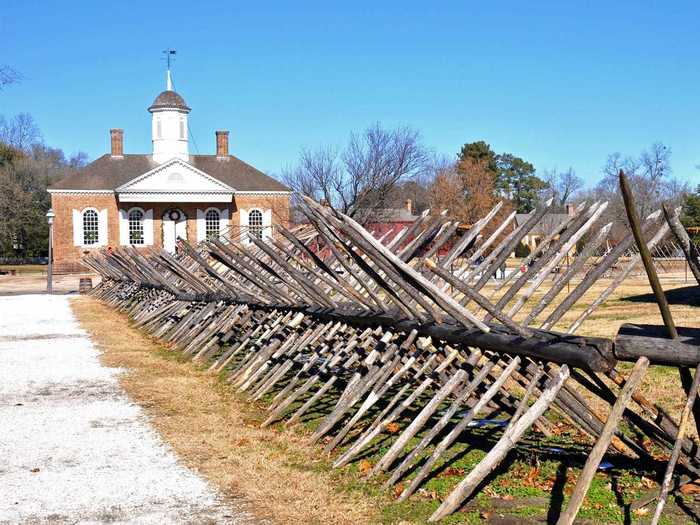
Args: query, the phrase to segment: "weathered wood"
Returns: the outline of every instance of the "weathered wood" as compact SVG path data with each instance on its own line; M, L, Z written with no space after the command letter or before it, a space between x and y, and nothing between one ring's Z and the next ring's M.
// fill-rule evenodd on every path
M596 371L606 371L615 366L615 359L612 349L612 341L601 338L575 336L546 331L532 330L532 337L526 338L511 333L499 325L491 325L488 333L454 324L444 323L440 324L434 323L421 324L410 320L398 321L392 315L376 315L372 316L348 313L307 310L309 314L328 319L342 319L351 324L358 326L391 326L394 330L405 333L414 330L421 336L429 336L436 340L458 345L478 347L484 350L529 357L536 360L548 361L580 368L589 368Z
M649 360L645 357L640 357L637 361L618 398L611 410L601 434L590 453L579 477L566 509L560 516L557 525L571 525L574 521L603 456L607 450L629 401L641 382L649 364Z
M582 324L604 301L608 299L617 288L639 263L641 257L637 254L631 258L631 259L607 287L578 317L571 325L567 331L569 333L574 333ZM650 249L654 246L665 236L668 231L668 225L664 224L647 244Z
M657 325L639 324L622 324L614 340L614 353L617 360L632 361L642 356L646 357L654 364L683 367L696 367L700 362L700 328L677 327L677 339L668 339L666 327Z
M508 315L504 314L479 293L472 290L468 285L437 265L429 260L424 261L425 267L431 271L471 299L482 308L487 311L489 315L496 319L518 334L524 337L528 337L532 336L532 332L528 329L519 325L512 320Z
M700 364L695 369L694 377L686 403L682 411L677 437L665 472L660 492L657 506L650 525L657 525L663 511L670 489L674 471L680 455L682 448L689 421L690 414L698 394L698 388L700 384Z
M658 306L670 338L673 339L677 337L675 326L665 294L661 285L648 247L644 239L639 217L636 209L632 192L624 172L620 169L619 176L620 186L630 227L656 300Z
M442 455L462 433L466 429L469 424L497 393L505 382L520 364L520 359L516 357L510 363L502 372L496 381L490 385L488 389L484 394L460 421L440 442L430 457L423 465L408 487L406 487L400 496L398 501L403 501L417 489L430 472L437 461Z
M543 367L538 367L537 371L532 376L514 414L513 414L509 423L508 428L512 427L519 419L528 407L528 402L544 373Z
M629 234L606 254L601 261L590 269L582 280L550 314L542 324L541 327L545 329L549 329L554 326L559 319L574 305L593 284L598 281L633 244L634 240L633 235ZM647 217L647 221L642 230L646 232L654 225L661 212L654 212Z
M678 216L678 210L671 210L668 204L664 203L662 206L665 218L670 228L684 253L688 264L697 282L700 286L700 253L690 239Z
M395 470L385 484L386 486L394 484L409 468L423 451L448 424L451 419L457 412L470 398L475 391L483 382L491 371L495 363L489 359L459 395L452 403L440 419L426 434Z
M373 475L388 469L396 458L401 452L411 438L424 426L427 421L438 408L443 401L466 379L467 373L463 370L458 370L450 379L433 397L424 407L421 411L401 434L386 453L375 465L369 474Z
M441 267L445 268L449 267L476 238L482 230L491 220L501 208L503 205L503 201L499 201L489 212L486 216L480 219L471 227L467 233L460 238L447 255L440 263Z
M281 229L265 242L256 238L244 244L237 239L205 241L193 247L180 240L175 256L156 250L119 249L88 255L88 265L104 276L93 295L130 316L140 327L170 343L172 349L227 375L228 383L257 400L272 396L265 425L280 419L286 426L295 423L314 406L322 409L325 416L310 441L327 437L326 452L350 440L336 467L353 460L393 422L404 428L372 472L392 471L388 484L396 482L464 407L472 407L443 438L402 497L414 491L478 413L489 409L512 415L497 446L446 501L441 512L459 504L532 424L547 432L544 410L551 407L600 443L608 425L591 408L580 387L616 406L615 393L594 372L603 372L620 385L616 355L629 361L645 350L639 339L655 348L654 337L620 334L617 341L573 335L580 323L571 325L567 334L550 331L578 300L584 301L582 319L599 307L634 266L635 254L620 272L615 266L636 240L632 234L597 260L569 296L558 294L575 277L609 233L609 225L600 229L572 265L549 280L571 248L602 213L606 203L579 206L577 215L554 227L528 259L528 268L482 290L495 269L548 210L542 206L513 228L513 214L493 225L498 205L458 239L458 224L441 214L429 219L426 213L387 243L388 235L376 240L351 218L310 202L301 205L310 223L292 230ZM680 444L679 460L689 472L700 472L695 446L663 411L635 393L631 394L643 412L622 411L631 431L652 440L663 450L669 450L675 438ZM608 443L629 457L647 461L649 455L624 428L611 435ZM666 349L676 361L698 363L697 343L690 337L680 339L681 350ZM562 383L558 391L538 414L550 386L568 366L579 385ZM617 277L592 303L583 294L611 269ZM447 256L430 272L419 257L433 255L450 241L454 243ZM548 288L522 323L512 320L540 288ZM546 308L552 311L539 330L528 325ZM485 291L502 289L510 287L494 305ZM659 212L649 217L642 230L645 236L655 227ZM441 406L446 408L433 428L424 428ZM651 247L664 234L665 223L646 246ZM411 451L405 448L423 430L425 434ZM479 240L488 223L492 232L480 245ZM459 256L459 268L452 272L452 264Z
M430 517L428 521L436 522L457 510L464 500L468 498L476 488L498 465L538 418L542 415L551 404L568 377L569 373L567 366L562 366L558 373L535 403L528 410L513 426L507 429L497 443L479 463L457 486Z

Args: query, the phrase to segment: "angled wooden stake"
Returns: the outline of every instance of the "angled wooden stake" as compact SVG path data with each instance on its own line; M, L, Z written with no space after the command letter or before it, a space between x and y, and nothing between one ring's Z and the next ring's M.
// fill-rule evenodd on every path
M564 364L552 379L542 394L532 406L513 426L509 427L496 444L474 469L464 478L429 518L430 522L438 521L457 510L462 503L486 477L489 473L493 471L537 419L544 413L554 400L569 375L568 367Z
M657 506L650 525L657 525L666 502L669 492L675 467L680 455L688 424L691 411L698 393L698 387L700 384L700 364L696 368L695 373L688 398L682 412L678 432L671 456L668 462L660 492Z
M556 525L571 525L576 517L602 458L609 446L625 409L633 394L639 386L649 364L649 360L645 357L641 357L637 361L618 398L611 410L602 432L590 453L572 494L569 504L558 520Z

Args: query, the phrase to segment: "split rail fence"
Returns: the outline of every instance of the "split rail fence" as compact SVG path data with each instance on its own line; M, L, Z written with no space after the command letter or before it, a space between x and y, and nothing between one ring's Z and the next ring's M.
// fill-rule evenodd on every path
M226 374L229 383L255 400L268 400L266 426L276 423L290 426L319 411L323 415L310 440L322 444L337 468L359 459L381 439L389 439L390 446L368 475L384 477L387 487L402 482L401 501L410 497L452 457L451 448L467 434L487 425L491 447L481 461L458 483L429 519L435 522L458 510L494 470L507 467L507 456L525 437L550 436L554 429L546 413L553 411L595 442L559 523L572 523L604 454L609 450L637 461L656 463L647 443L670 455L662 490L648 494L637 503L645 506L657 498L659 515L669 492L700 476L700 449L687 433L689 414L700 415L695 401L700 375L689 372L700 364L699 329L624 325L615 339L579 336L576 331L635 269L646 265L645 254L671 232L685 251L696 278L700 278L698 259L673 210L660 210L640 220L632 214L633 231L592 264L593 256L606 243L612 224L599 224L606 202L583 204L523 261L522 269L499 280L492 279L522 239L548 211L551 201L539 207L518 228L508 227L514 216L499 219L500 203L457 240L458 222L425 214L390 240L373 237L352 219L307 199L303 210L309 224L292 231L279 226L274 238L229 241L207 240L194 247L180 241L178 254L126 247L87 256L84 262L103 277L92 293L101 300L128 313L135 323L214 372ZM678 420L641 395L638 388L650 363L677 366L689 399ZM589 240L566 271L554 272L584 234ZM601 417L590 405L591 396L611 405L608 417ZM434 254L449 241L454 242L447 256L434 263ZM600 280L624 256L624 262L611 280ZM630 374L622 371L619 362L635 362Z

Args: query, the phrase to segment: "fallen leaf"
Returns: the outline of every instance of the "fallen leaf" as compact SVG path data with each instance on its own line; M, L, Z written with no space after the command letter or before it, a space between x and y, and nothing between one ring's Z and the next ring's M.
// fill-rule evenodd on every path
M363 459L359 464L359 470L362 474L366 474L367 473L372 469L372 465L371 462L366 459Z
M397 423L393 422L388 424L386 428L387 432L391 433L392 434L398 433L400 429L400 427Z
M535 467L532 467L530 471L527 475L524 480L525 484L529 486L533 486L535 483L535 481L538 476L539 472L539 468Z
M488 511L483 511L480 513L480 517L483 519L488 519L492 516L492 512Z
M509 494L504 494L501 499L503 499L505 501L511 501L515 498L513 496Z
M394 487L393 492L395 498L399 498L402 493L403 493L404 487L403 483L399 483Z
M654 481L646 477L642 476L641 480L641 484L646 488L652 488L657 485Z
M460 468L450 467L448 467L440 473L439 477L442 477L463 476L465 472L465 470Z
M641 508L636 509L632 512L637 516L644 516L648 514L649 513L649 509L645 507L641 507Z
M681 494L700 494L700 479L684 485L680 489Z
M548 479L536 484L535 486L540 489L546 491L551 491L553 488L555 483L555 479Z

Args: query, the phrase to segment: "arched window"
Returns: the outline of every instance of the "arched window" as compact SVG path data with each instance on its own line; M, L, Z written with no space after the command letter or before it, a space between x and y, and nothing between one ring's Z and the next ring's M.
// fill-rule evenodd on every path
M180 139L185 139L185 121L184 117L181 117L180 120Z
M156 120L156 126L157 130L156 135L158 139L162 138L162 126L160 117L157 117Z
M129 212L128 218L129 224L129 243L133 245L144 245L144 215L142 211L138 209L134 209Z
M263 225L263 218L262 213L258 210L251 210L248 217L249 235L257 237L258 239L262 239Z
M99 231L98 213L94 210L88 209L83 212L83 245L93 245L98 243L99 237L98 231Z
M214 209L210 209L206 212L205 219L206 240L214 239L218 239L220 234L220 214L218 210Z

